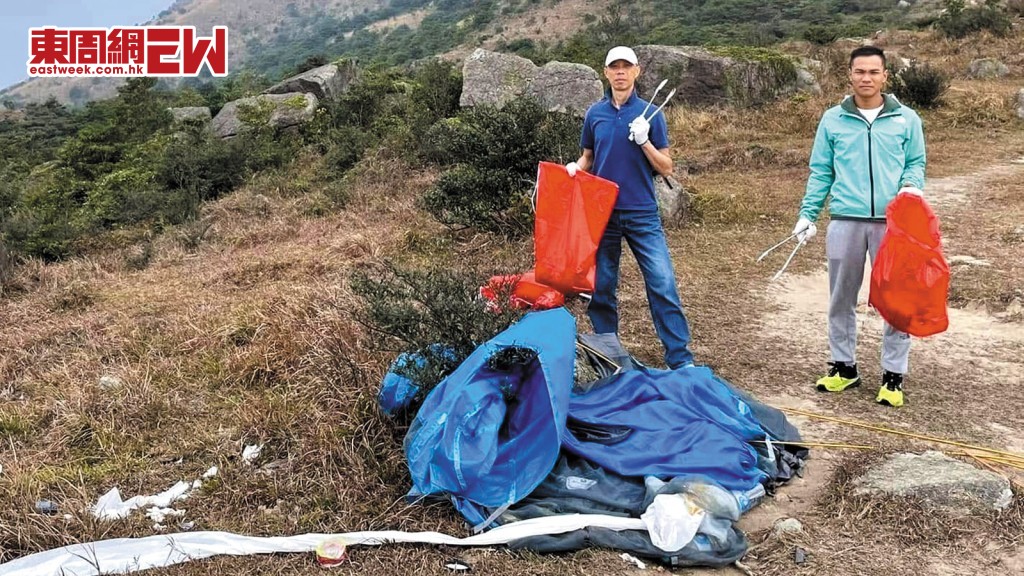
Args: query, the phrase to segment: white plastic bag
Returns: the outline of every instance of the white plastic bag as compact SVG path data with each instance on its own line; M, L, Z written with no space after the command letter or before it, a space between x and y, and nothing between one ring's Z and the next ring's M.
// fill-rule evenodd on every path
M688 544L694 537L706 514L704 510L698 506L685 494L658 494L641 517L648 530L652 543L660 549L669 552L680 550Z

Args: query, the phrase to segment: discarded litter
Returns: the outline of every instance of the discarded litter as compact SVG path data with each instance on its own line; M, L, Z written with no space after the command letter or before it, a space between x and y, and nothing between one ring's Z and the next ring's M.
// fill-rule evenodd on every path
M126 518L130 513L136 509L149 506L168 507L172 502L186 498L193 487L190 483L180 481L160 494L149 496L135 496L127 500L123 500L118 488L113 488L98 499L91 511L96 518L103 520L114 520Z
M622 553L620 556L621 559L636 566L639 570L646 570L646 564L635 557L627 553Z
M179 510L167 507L163 507L153 506L146 511L146 516L158 524L162 523L169 517L175 517L185 515L185 510Z
M461 572L466 572L471 571L471 567L465 562L461 560L457 559L452 559L446 562L445 567L452 571Z
M794 550L794 562L799 565L805 564L806 559L806 553L801 547L796 547Z
M331 567L339 565L347 559L346 541L340 538L329 538L318 544L315 551L318 564L325 567Z
M36 502L35 507L37 511L43 514L52 515L57 514L58 510L58 506L54 503L48 500L41 500Z
M115 487L99 498L91 509L92 515L101 520L114 520L126 518L133 511L140 508L148 508L147 516L154 509L168 509L173 502L188 498L191 492L202 487L203 483L202 479L197 479L192 482L179 481L171 487L156 495L142 495L136 496L124 501L117 487ZM213 466L201 478L211 478L217 474L217 467ZM163 520L154 520L159 524Z
M243 462L250 464L254 461L260 456L263 447L262 443L258 445L249 445L244 448L242 454L242 458Z

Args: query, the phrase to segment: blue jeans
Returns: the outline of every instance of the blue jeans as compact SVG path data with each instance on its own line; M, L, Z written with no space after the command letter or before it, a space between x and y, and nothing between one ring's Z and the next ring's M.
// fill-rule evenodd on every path
M658 209L645 210L616 210L612 213L597 252L595 291L588 309L588 315L596 333L618 333L617 290L622 250L622 239L625 238L639 265L644 279L648 301L656 331L665 348L665 362L672 370L693 362L693 355L689 349L690 329L677 291L675 275Z

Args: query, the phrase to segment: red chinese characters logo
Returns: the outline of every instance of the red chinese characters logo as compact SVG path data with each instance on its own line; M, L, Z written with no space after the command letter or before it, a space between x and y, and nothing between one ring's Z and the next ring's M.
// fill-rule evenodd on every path
M198 76L204 65L213 76L222 77L228 74L228 32L226 27L215 26L211 37L199 37L193 27L153 27L77 28L73 29L49 27L30 29L28 70L29 76Z

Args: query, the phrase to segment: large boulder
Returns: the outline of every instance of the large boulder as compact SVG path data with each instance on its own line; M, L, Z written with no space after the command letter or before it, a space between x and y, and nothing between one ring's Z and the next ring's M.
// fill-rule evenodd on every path
M997 59L989 58L973 60L968 67L968 76L977 79L991 79L1004 77L1009 74L1009 69L1007 65Z
M262 123L273 128L284 129L295 127L310 119L315 113L318 103L317 97L308 93L293 93L289 94L266 94L244 98L227 103L212 120L212 126L214 133L222 138L229 138L237 135L253 124Z
M485 104L501 107L513 100L522 97L534 97L549 111L569 112L582 115L590 105L602 97L602 85L596 72L586 65L558 62L551 62L539 68L529 60L515 55L497 53L478 48L465 60L463 68L463 89L460 101L460 106L467 107Z
M263 93L268 94L312 93L320 101L335 99L347 91L358 76L358 71L355 60L346 60L338 64L333 63L318 67L286 79L271 87Z
M692 200L692 196L680 182L673 177L655 176L655 190L660 212L664 225L668 227L677 227L685 224L688 218Z
M595 71L588 66L576 63L550 62L538 70L526 90L526 94L538 100L548 111L567 112L585 112L588 107L602 97L602 85Z
M643 72L638 81L639 94L649 98L660 81L668 78L668 84L658 96L659 103L673 87L677 90L673 102L699 106L725 104L745 106L761 104L802 90L821 91L810 72L802 75L798 70L805 69L798 61L783 54L763 49L731 49L718 53L701 47L644 45L635 48Z
M921 455L906 453L894 454L878 466L854 481L855 487L854 494L899 496L919 499L925 506L936 511L954 515L1005 508L1012 502L1012 494L1009 483L1003 476L975 467L935 451L928 451Z

